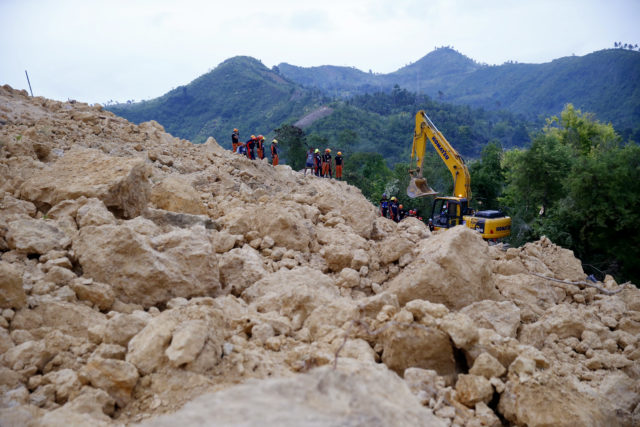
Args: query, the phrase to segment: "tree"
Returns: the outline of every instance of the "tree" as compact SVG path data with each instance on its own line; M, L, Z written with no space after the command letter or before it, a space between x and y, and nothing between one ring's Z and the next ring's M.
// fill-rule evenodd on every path
M295 170L299 170L304 167L306 156L306 137L303 130L293 125L282 125L281 127L275 130L275 135L283 151L283 156L288 164Z
M498 198L502 192L504 184L504 174L501 163L503 152L502 148L498 142L492 141L483 148L481 160L473 163L469 166L471 181L472 197L472 206L477 209L497 209L499 206Z

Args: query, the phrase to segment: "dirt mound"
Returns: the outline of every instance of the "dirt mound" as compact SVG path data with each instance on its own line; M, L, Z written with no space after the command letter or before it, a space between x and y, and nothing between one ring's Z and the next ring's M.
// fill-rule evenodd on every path
M619 285L610 277L593 289L573 253L545 239L506 251L486 244L475 232L462 227L432 235L422 222L410 218L398 224L377 216L376 210L355 187L241 157L221 148L212 137L201 146L170 136L155 121L134 125L97 106L35 98L4 85L0 92L0 425L110 425L138 423L196 424L203 419L221 424L335 425L352 424L388 425L402 420L411 425L639 425L640 417L640 291L632 285Z

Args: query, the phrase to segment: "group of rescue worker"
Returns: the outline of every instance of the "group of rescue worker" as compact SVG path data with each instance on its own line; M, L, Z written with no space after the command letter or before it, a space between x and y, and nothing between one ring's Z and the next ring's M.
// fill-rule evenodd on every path
M334 159L332 157L330 148L326 148L324 153L322 155L317 147L314 149L310 147L307 154L304 171L305 176L310 169L310 173L316 176L326 178L333 178L333 162L335 162L335 179L342 179L342 172L344 159L342 155L342 152L338 151Z
M418 215L417 209L413 209L405 210L403 205L399 203L398 199L393 195L389 200L387 194L383 194L380 203L380 212L381 216L392 220L398 222L408 217L413 217L418 219L422 221L422 217Z
M264 136L260 135L256 136L252 134L248 141L242 143L239 139L239 130L235 127L231 136L232 140L232 152L244 155L250 159L254 160L257 159L261 160L265 158L266 150L264 142ZM273 139L271 145L271 151L272 163L275 167L279 162L279 148L277 139Z

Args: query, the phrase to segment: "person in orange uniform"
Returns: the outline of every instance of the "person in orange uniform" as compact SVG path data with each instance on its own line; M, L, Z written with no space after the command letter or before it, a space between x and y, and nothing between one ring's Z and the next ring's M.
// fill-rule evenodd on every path
M257 143L257 151L258 159L262 160L265 156L264 151L264 136L262 135L258 135L256 143Z
M331 150L327 147L324 154L322 157L322 176L326 178L331 178L331 160L332 162Z
M231 138L232 138L232 152L236 153L238 145L239 141L239 132L237 128L234 128L233 131Z
M335 159L336 179L342 179L342 175L343 161L342 153L339 151L336 156Z
M247 157L250 159L254 160L255 158L255 154L254 150L256 143L256 137L255 135L251 135L251 137L245 144L247 151Z
M271 148L272 160L272 164L273 166L277 166L279 162L278 153L278 143L277 139L273 139L272 141Z

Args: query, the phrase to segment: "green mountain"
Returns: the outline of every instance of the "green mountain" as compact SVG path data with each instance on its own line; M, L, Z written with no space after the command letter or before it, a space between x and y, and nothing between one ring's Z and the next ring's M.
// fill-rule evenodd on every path
M233 128L239 128L241 139L247 139L252 134L261 134L268 135L271 131L285 122L291 122L317 107L323 98L317 91L305 89L264 66L261 62L253 58L240 56L226 60L210 72L199 77L187 85L176 88L162 96L152 100L129 104L117 104L106 108L136 123L151 120L155 120L164 126L167 131L176 136L188 139L194 142L204 142L209 136L213 136L222 143L228 142Z
M633 130L640 132L640 52L620 49L608 49L581 56L566 57L542 64L526 64L508 63L498 66L481 65L451 48L439 48L414 63L388 74L373 74L346 67L317 67L305 68L282 64L277 65L281 74L307 87L319 88L334 96L348 96L379 91L389 91L396 85L417 93L423 93L443 101L494 110L505 109L533 120L556 114L569 102L577 108L595 113L597 119L604 122L610 122L625 135Z

